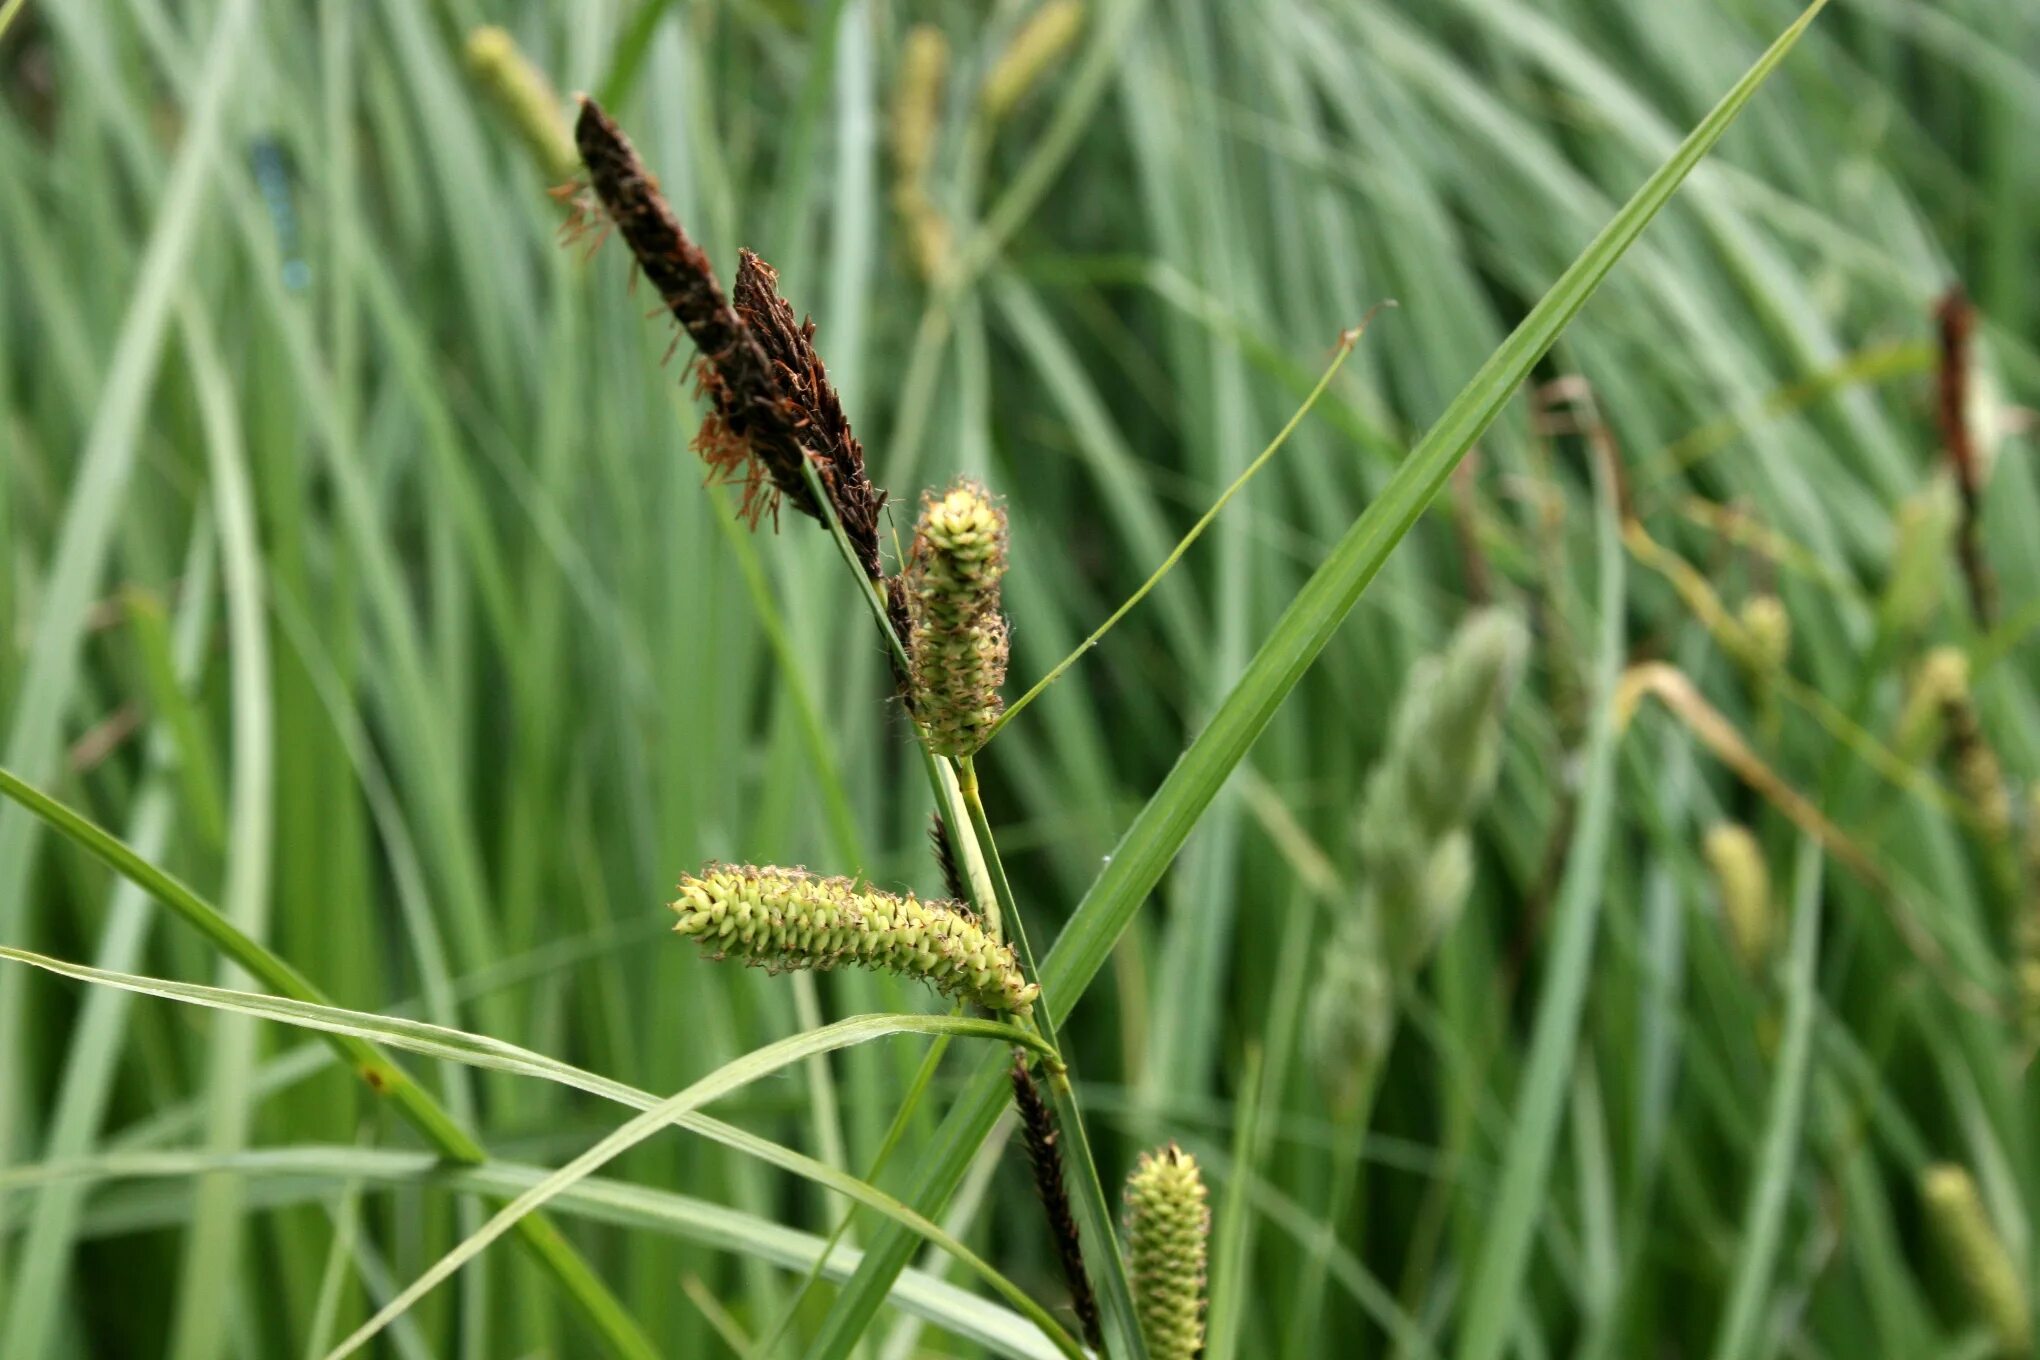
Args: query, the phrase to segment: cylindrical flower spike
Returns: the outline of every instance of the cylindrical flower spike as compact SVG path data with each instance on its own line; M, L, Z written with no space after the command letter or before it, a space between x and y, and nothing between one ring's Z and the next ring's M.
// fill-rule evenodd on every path
M1750 650L1749 660L1765 671L1781 669L1790 656L1792 628L1791 619L1778 596L1771 594L1757 594L1745 601L1737 620Z
M567 126L558 97L540 70L520 51L511 35L499 26L485 26L474 29L467 38L466 59L471 73L505 114L543 174L554 180L567 180L579 167L579 156Z
M907 32L892 108L891 133L896 176L892 199L905 227L913 266L925 281L938 278L946 266L951 247L948 223L930 196L927 179L941 127L944 88L950 57L948 42L939 26L919 23Z
M1745 968L1759 971L1768 957L1775 932L1775 915L1768 869L1762 848L1747 827L1724 822L1709 829L1704 840L1704 854L1715 879L1722 913L1735 953Z
M1000 54L981 88L979 103L981 114L992 123L1000 121L1026 96L1072 45L1085 23L1085 6L1078 0L1047 0L1023 23Z
M1354 1111L1388 1048L1396 1018L1394 986L1379 937L1378 906L1369 898L1340 925L1323 957L1323 965L1310 1005L1311 1036L1321 1077L1335 1113L1343 1117Z
M1203 1346L1207 1248L1211 1220L1206 1191L1196 1160L1172 1143L1155 1152L1142 1154L1128 1179L1125 1194L1129 1269L1136 1313L1152 1360L1194 1360Z
M1040 989L1025 979L1011 946L994 940L961 904L880 891L846 878L817 876L799 868L711 865L700 874L683 877L673 908L680 918L676 931L696 938L712 959L733 956L775 972L802 969L828 970L840 964L879 968L921 978L939 990L990 1010L1028 1016Z
M972 755L985 741L1004 706L999 691L1005 677L1008 649L1007 623L1000 613L1000 582L1007 565L1007 516L978 482L962 478L941 495L926 494L905 576L905 599L910 622L909 653L912 663L912 706L938 755Z
M2027 1356L2032 1350L2032 1323L2019 1272L1989 1217L1973 1178L1965 1168L1947 1162L1928 1166L1921 1176L1921 1194L1932 1230L1947 1255L1951 1271L1960 1280L1978 1314L1990 1325L2003 1356Z

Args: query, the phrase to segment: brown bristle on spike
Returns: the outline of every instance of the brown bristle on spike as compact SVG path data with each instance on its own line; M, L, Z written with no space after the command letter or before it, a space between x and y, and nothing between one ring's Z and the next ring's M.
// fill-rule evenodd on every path
M790 406L787 416L807 454L815 460L830 501L867 577L875 582L882 578L878 540L878 516L886 498L869 481L860 444L854 435L813 341L816 327L811 318L796 325L794 310L778 292L776 271L753 251L741 249L733 297L736 312L758 341Z
M804 454L792 426L793 404L779 386L775 365L723 293L705 253L686 234L629 140L593 99L583 98L575 130L576 144L587 167L593 193L648 280L699 350L697 384L714 408L694 444L713 472L744 485L744 511L753 524L782 495L810 517L823 518L800 469Z

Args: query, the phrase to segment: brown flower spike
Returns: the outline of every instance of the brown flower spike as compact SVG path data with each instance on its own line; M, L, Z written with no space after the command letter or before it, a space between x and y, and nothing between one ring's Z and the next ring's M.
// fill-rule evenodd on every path
M695 371L699 389L713 407L693 444L714 473L744 485L743 512L754 523L783 499L818 521L826 518L803 473L809 460L863 569L872 581L881 579L876 520L885 499L865 474L863 456L812 342L813 321L796 324L769 265L747 250L742 254L733 303L724 295L705 253L687 236L630 141L594 100L583 97L574 135L600 214L624 239L641 270L697 348Z
M1104 1354L1098 1308L1084 1264L1078 1227L1067 1191L1055 1114L1035 1083L1024 1056L1016 1053L1010 1077L1035 1187L1043 1203L1061 1269L1071 1297L1071 1307L1092 1350Z

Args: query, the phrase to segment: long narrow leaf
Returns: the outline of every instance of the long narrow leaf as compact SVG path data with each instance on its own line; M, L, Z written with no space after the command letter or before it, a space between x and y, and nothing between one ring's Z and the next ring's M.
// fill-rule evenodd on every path
M431 1154L388 1149L312 1144L234 1152L116 1152L0 1169L0 1193L125 1180L186 1179L215 1174L292 1183L258 1199L266 1207L330 1193L331 1188L363 1183L394 1187L420 1185L507 1198L541 1182L547 1169L492 1159L470 1167L450 1167ZM743 1211L685 1195L592 1176L560 1195L552 1206L563 1215L634 1230L668 1235L794 1270L816 1269L832 1281L849 1277L862 1257L856 1248L838 1243L832 1252L822 1238ZM1029 1318L917 1269L903 1272L889 1300L897 1308L1015 1360L1049 1360L1060 1355ZM99 1231L168 1226L189 1216L189 1205L151 1203L146 1210L112 1204L88 1217L82 1227L88 1237ZM18 1219L0 1211L0 1234L18 1226Z
M319 1005L326 1001L317 988L288 962L242 932L184 883L140 856L118 838L5 769L0 769L0 795L17 803L122 876L146 891L199 931L221 953L266 983L302 1002ZM615 1354L650 1359L658 1354L638 1325L572 1246L545 1218L531 1215L520 1221L519 1234ZM486 1159L485 1149L421 1086L371 1042L334 1031L332 1043L341 1059L382 1095L446 1157L468 1164Z
M516 1197L479 1229L449 1251L331 1352L327 1360L340 1360L354 1353L436 1286L550 1200L700 1106L796 1062L888 1034L936 1027L933 1022L967 1023L954 1017L862 1016L794 1035L750 1052L712 1072L618 1128L585 1153ZM1018 1310L1028 1314L1065 1354L1081 1360L1082 1352L1059 1324L1019 1289L1000 1277L959 1243L950 1249L981 1270Z
M1539 1222L1576 1047L1602 901L1603 876L1613 815L1616 746L1614 700L1623 658L1624 561L1618 532L1613 467L1596 463L1601 632L1595 670L1594 712L1586 751L1579 808L1555 910L1550 961L1539 1004L1525 1073L1508 1133L1501 1183L1483 1235L1484 1244L1463 1311L1458 1360L1498 1360L1513 1322L1535 1229Z
M238 1015L274 1021L445 1060L555 1082L646 1112L670 1107L673 1102L513 1044L433 1024L254 993L108 971L0 945L0 957L72 979ZM865 1205L956 1257L1055 1336L1059 1328L1018 1288L950 1234L888 1195L828 1164L701 1114L690 1108L669 1109L662 1122L674 1124L799 1175ZM1046 1053L1048 1047L1038 1036L1002 1022L963 1016L898 1014L856 1017L786 1040L748 1056L777 1053L782 1046L812 1048L744 1077L746 1082L793 1061L889 1034L912 1033L985 1038ZM702 1080L710 1082L744 1063L741 1059ZM697 1104L727 1092L714 1086Z

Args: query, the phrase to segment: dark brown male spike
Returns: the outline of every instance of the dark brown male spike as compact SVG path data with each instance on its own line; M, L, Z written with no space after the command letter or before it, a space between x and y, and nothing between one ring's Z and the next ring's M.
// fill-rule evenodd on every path
M1084 1265L1079 1231L1067 1192L1055 1115L1032 1077L1025 1056L1017 1052L1009 1074L1035 1188L1041 1198L1058 1258L1084 1338L1095 1351L1104 1354L1098 1308Z
M803 450L795 405L779 385L774 362L726 298L703 251L687 235L629 140L593 99L583 96L574 138L602 210L629 247L641 270L698 349L697 382L714 407L694 444L712 470L745 484L744 511L753 523L782 496L811 518L824 518L802 473Z
M869 580L882 580L877 518L886 498L868 479L861 445L853 433L813 341L816 328L812 318L796 323L793 308L779 293L777 272L754 252L742 248L732 296L736 313L759 343L791 405L793 435L815 461L827 494Z

